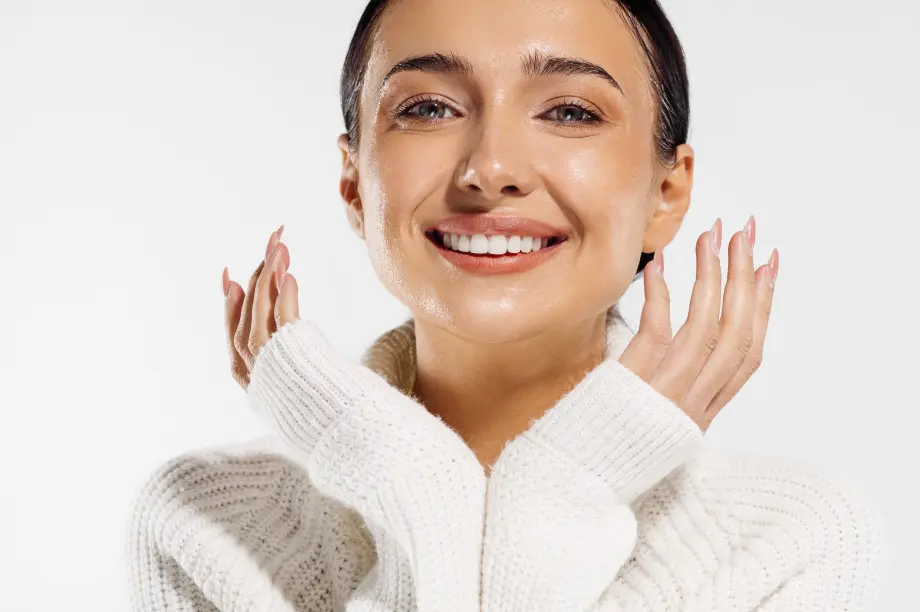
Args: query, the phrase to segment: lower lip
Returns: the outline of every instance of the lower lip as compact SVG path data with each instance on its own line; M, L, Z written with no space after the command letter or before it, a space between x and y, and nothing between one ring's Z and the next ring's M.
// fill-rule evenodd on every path
M482 255L474 255L447 249L432 240L425 238L448 262L465 271L483 274L508 274L528 271L540 265L556 254L566 241L559 242L549 247L544 247L539 250L528 253L508 254L498 256L486 254Z

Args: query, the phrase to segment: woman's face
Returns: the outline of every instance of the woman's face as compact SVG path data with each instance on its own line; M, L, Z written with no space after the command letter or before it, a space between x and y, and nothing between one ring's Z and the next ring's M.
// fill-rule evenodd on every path
M675 174L657 160L655 142L656 103L650 89L647 61L628 24L602 0L400 0L386 12L373 45L360 102L360 136L357 151L346 159L346 183L353 181L360 202L352 205L375 269L385 286L419 317L474 341L495 342L531 334L564 320L583 320L601 313L620 298L634 277L641 251L654 251L670 241L685 211L690 184L673 186L668 177ZM503 228L496 232L508 236L558 235L565 240L540 255L540 264L499 274L464 265L436 244L428 231L449 218L471 216L518 217L545 223L547 228ZM669 231L653 230L658 219L669 218Z

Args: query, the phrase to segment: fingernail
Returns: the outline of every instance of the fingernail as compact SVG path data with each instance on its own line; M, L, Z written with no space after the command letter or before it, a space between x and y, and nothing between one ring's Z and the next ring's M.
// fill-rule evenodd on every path
M279 294L281 289L285 283L287 277L287 273L282 273L279 281L278 286Z
M283 279L285 272L283 268L279 267L274 272L276 288L280 291L280 289L283 283Z
M280 242L283 233L284 227L283 223L281 226L280 225L277 231L276 229L277 238Z
M719 257L722 239L721 224L720 218L717 218L710 231L712 236L711 246L714 253L717 258Z
M277 231L271 234L266 250L266 251L264 260L267 264L272 254L277 245Z
M229 293L230 284L228 272L228 267L224 267L222 274L222 288L225 299Z
M655 269L662 277L664 274L664 260L663 249L656 252L654 259L655 263Z
M778 275L779 263L779 259L778 250L774 248L774 249L769 260L770 271L769 272L770 276L769 277L770 281L769 285L772 290L775 286L776 280Z
M751 215L746 224L743 231L743 240L750 255L753 255L754 246L756 239L756 223L753 215Z

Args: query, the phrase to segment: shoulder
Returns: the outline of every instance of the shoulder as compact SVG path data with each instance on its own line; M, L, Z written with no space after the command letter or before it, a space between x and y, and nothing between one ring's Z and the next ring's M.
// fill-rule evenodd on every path
M290 596L323 573L328 588L346 593L370 566L373 550L362 522L353 512L321 494L310 482L308 474L281 446L275 438L268 436L245 442L184 452L167 459L146 474L134 495L128 519L126 549L129 574L138 594L180 580L202 589L222 589L222 585L249 584L254 592L282 592ZM263 568L273 567L290 582L276 585ZM336 571L326 572L326 566L336 567ZM328 559L334 550L342 553Z
M832 477L823 470L800 461L720 451L704 446L699 454L638 499L634 507L639 525L639 542L633 563L641 566L664 556L679 563L682 558L697 574L693 581L710 585L713 589L743 586L750 591L731 593L741 601L766 601L771 596L778 602L834 602L861 610L873 609L883 569L884 525L877 507L857 484Z
M288 518L296 514L299 522L309 521L318 513L326 521L342 520L351 521L355 518L346 508L324 496L313 486L305 469L274 436L265 436L247 441L187 451L167 459L146 475L134 496L132 504L133 520L154 529L165 529L195 518L202 523L226 525L231 524L239 525L255 519L253 515L285 509Z
M143 477L141 485L135 493L132 506L135 515L143 515L151 526L163 527L168 523L196 513L211 516L217 523L239 520L240 516L264 506L269 500L293 503L295 498L282 499L285 493L312 494L307 474L281 453L269 437L244 442L187 451L173 456L162 462ZM219 504L225 511L220 515L212 514L210 508Z
M717 450L705 445L700 454L673 475L672 486L684 495L694 497L727 526L734 524L739 527L751 523L777 528L798 536L808 536L809 543L827 545L832 543L821 539L832 539L834 544L873 548L880 544L882 520L878 509L858 483L839 479L824 469L800 460Z

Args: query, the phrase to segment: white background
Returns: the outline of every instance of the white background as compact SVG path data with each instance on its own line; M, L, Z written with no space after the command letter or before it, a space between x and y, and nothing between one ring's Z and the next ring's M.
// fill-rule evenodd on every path
M32 2L0 0L0 265L2 269L0 356L0 577L3 611L126 609L121 555L128 504L136 489L157 465L181 451L259 436L265 432L228 374L219 273L226 264L237 281L245 280L261 258L270 232L282 223L302 289L301 314L315 320L341 349L354 356L376 335L401 320L407 311L381 288L357 239L350 233L337 192L339 156L334 139L342 128L337 95L340 65L363 1L130 1ZM688 52L692 93L692 142L698 155L695 203L675 243L667 249L675 328L684 320L694 274L693 241L721 215L728 237L754 212L758 221L757 264L779 247L781 267L764 365L709 430L715 444L802 459L860 486L881 506L891 536L886 610L906 609L916 602L918 449L917 213L918 5L917 1L671 0L665 4ZM636 322L641 304L641 280L623 300L626 315Z

